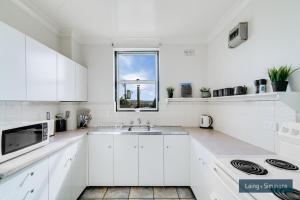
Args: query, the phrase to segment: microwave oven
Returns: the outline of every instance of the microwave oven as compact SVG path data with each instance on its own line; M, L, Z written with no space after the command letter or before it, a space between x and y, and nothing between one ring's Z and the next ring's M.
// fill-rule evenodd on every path
M0 163L4 162L31 151L46 145L49 143L49 128L48 121L44 121L40 122L35 122L10 126L3 128L1 128L0 133L0 142L1 148L0 159Z

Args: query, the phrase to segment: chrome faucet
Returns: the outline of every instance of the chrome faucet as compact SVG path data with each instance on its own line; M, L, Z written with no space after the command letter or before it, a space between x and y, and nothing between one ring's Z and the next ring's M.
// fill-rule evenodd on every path
M141 119L139 118L137 118L137 121L140 126L142 123Z

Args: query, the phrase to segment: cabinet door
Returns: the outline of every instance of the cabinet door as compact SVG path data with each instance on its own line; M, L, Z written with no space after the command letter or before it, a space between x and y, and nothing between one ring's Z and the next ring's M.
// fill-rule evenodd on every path
M164 136L164 179L165 177L164 184L167 186L186 186L190 185L189 176L190 164L189 166L190 158L190 150L189 143L190 143L188 135L166 135L168 136Z
M142 186L163 186L163 136L159 135L152 135L150 136L139 136L139 185Z
M26 100L26 83L25 60L25 35L12 28L5 24L0 21L0 92L0 100Z
M24 199L29 200L48 200L48 159L43 159L43 160L26 168L6 179L0 180L0 188L1 200L11 200L13 199L20 200Z
M137 186L138 184L138 136L134 135L116 135L114 138L115 145L114 148L114 184L118 186Z
M83 138L83 139L76 143L74 147L72 148L75 148L75 153L72 160L71 175L71 199L77 199L84 189L85 189L86 185L86 178L87 170L86 165L87 167L86 146L86 138Z
M64 149L56 153L49 158L49 200L70 200L71 198L70 177L70 171L71 161L67 149Z
M48 101L56 101L56 52L40 43L27 36L26 37L26 67L27 89L27 100Z
M113 143L113 135L98 135L94 134L96 135L88 135L88 160L89 164L88 165L89 169L88 180L88 185L93 186L112 186L113 184L114 169L113 160L114 153L113 148L114 144Z
M213 175L209 166L210 161L209 156L209 154L196 140L192 139L191 142L191 187L197 199L209 199L211 194L218 184L214 184L214 175Z
M75 101L76 99L76 80L75 82L76 76L76 66L75 62L68 58L60 54L57 54L57 100L62 101Z
M76 66L76 97L77 101L87 101L88 99L88 95L87 91L88 91L87 79L88 73L87 68L84 67L78 64Z

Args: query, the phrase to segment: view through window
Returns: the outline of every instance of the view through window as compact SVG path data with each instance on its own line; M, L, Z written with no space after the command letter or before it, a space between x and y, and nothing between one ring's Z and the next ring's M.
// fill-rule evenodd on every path
M141 111L158 111L158 51L115 51L116 83L116 91L117 111L133 111L137 109Z

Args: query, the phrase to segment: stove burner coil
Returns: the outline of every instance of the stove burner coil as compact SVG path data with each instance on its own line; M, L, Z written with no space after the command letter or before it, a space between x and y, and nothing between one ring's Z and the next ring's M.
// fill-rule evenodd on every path
M282 160L274 159L267 159L266 162L271 165L276 167L279 168L287 170L299 170L298 166L296 166L288 162Z
M295 189L294 188L292 192L287 192L283 191L285 190L279 189L274 190L276 189L272 190L273 194L279 198L279 199L284 200L300 200L300 191L299 191Z
M235 168L244 172L248 174L260 175L264 175L268 174L268 171L266 169L259 165L255 163L249 161L243 160L232 160L231 163Z

